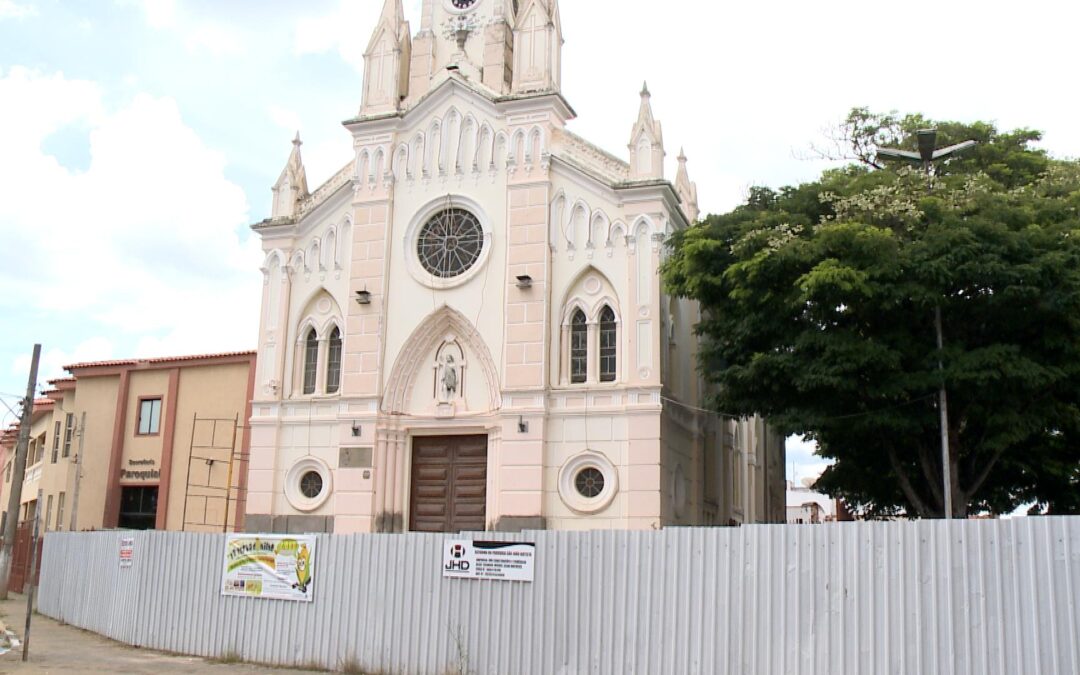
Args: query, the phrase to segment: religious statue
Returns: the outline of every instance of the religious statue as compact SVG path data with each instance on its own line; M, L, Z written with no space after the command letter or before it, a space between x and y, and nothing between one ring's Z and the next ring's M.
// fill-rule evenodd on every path
M445 401L449 401L456 397L459 385L459 380L458 369L452 354L447 355L443 369L442 383L443 387L442 393Z

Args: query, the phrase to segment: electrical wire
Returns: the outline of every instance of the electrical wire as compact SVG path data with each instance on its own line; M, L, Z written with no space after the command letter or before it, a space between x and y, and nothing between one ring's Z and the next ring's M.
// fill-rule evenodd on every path
M873 410L824 418L821 421L831 421L863 417L904 407L930 399L938 397L936 392L928 395L890 406ZM715 415L721 417L729 417L738 419L744 416L696 407L668 397L660 396L661 400L694 411Z

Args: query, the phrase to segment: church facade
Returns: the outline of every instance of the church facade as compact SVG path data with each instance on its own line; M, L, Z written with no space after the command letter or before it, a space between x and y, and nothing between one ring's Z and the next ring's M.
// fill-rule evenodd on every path
M361 532L629 528L783 521L783 441L759 419L729 420L702 411L704 388L695 370L697 305L665 295L657 272L666 237L697 219L697 194L681 152L674 182L664 178L665 145L646 86L636 115L627 114L628 152L617 158L568 130L575 113L561 93L562 23L557 0L423 0L420 30L413 36L399 0L387 0L367 48L360 114L346 122L355 157L326 183L309 192L298 139L275 187L272 218L254 226L266 252L246 509L248 530Z

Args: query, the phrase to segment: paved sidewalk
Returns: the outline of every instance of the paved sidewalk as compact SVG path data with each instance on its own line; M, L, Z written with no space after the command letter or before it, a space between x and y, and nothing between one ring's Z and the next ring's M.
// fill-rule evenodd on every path
M30 657L28 664L21 661L21 647L0 656L0 673L204 673L277 673L293 675L313 671L276 670L258 666L216 663L199 658L171 655L149 650L130 647L89 632L68 625L64 625L40 615L34 615L32 622ZM22 640L26 602L25 596L11 594L8 601L0 602L0 620Z

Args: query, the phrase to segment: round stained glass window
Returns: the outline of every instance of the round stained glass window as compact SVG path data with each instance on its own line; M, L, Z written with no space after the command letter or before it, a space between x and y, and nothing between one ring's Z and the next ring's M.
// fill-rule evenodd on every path
M581 496L591 499L600 495L603 491L605 482L603 473L598 469L594 467L588 467L581 470L575 477L575 487Z
M480 257L484 246L484 234L482 226L476 216L467 210L459 208L447 208L433 215L423 227L418 237L417 250L419 259L424 269L433 276L443 279L451 279L464 273L474 266Z
M300 491L307 499L315 499L322 493L323 487L323 480L321 475L316 471L308 471L300 478Z

